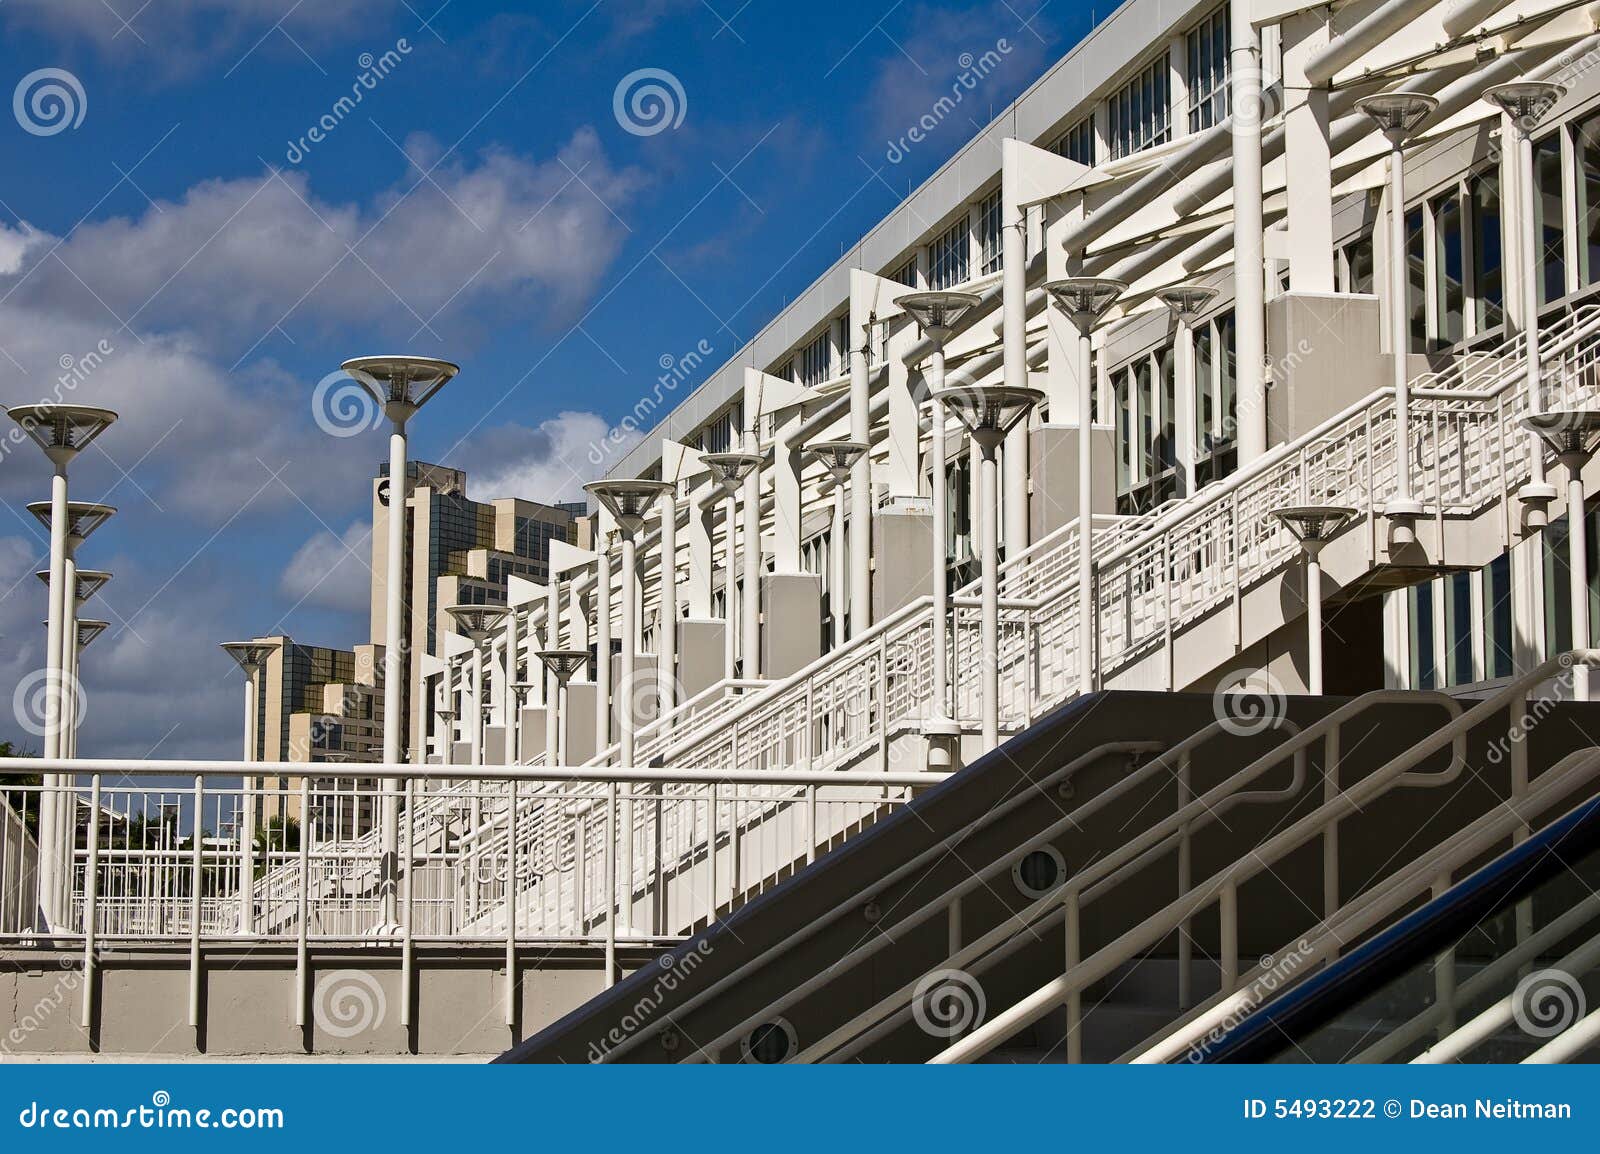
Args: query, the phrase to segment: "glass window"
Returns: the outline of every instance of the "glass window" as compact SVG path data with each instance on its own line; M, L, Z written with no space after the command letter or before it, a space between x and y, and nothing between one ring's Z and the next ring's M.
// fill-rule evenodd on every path
M1580 233L1579 253L1581 282L1586 286L1600 281L1600 114L1576 125L1574 129L1574 145L1578 170L1580 174L1578 214Z
M1170 82L1167 57L1163 55L1146 67L1108 101L1111 143L1111 157L1115 159L1137 152L1170 139Z
M983 201L979 209L980 225L981 255L980 275L987 275L1001 270L1003 263L1003 246L1001 193L998 189Z
M1557 300L1566 295L1566 276L1564 246L1564 188L1560 152L1561 135L1559 131L1534 144L1534 167L1536 191L1535 226L1541 248L1540 305Z
M1374 250L1372 233L1368 231L1345 245L1343 250L1346 268L1346 291L1351 293L1370 294L1374 292Z
M1410 348L1412 352L1426 351L1427 342L1426 247L1422 212L1420 208L1407 213L1405 220L1406 235L1407 299L1409 323Z
M1053 151L1066 158L1088 167L1094 167L1095 138L1092 118L1086 118L1072 127L1058 139L1053 146Z
M1485 649L1485 678L1509 677L1513 671L1511 577L1510 557L1504 553L1483 569L1483 598Z
M1473 620L1470 609L1471 573L1466 571L1451 573L1443 581L1445 598L1446 682L1450 685L1470 684L1473 680L1472 643Z
M1437 687L1434 653L1434 609L1433 586L1430 581L1407 589L1407 596L1410 608L1410 688L1415 689L1429 689Z
M917 264L916 257L911 257L888 278L898 283L915 288L917 281Z
M929 245L929 271L930 289L943 290L966 282L969 278L969 233L966 220L961 220Z
M828 379L831 354L830 333L826 329L802 349L799 356L799 383L812 388Z
M1187 35L1188 81L1190 101L1189 116L1189 130L1195 132L1213 126L1225 118L1229 110L1229 7L1225 5Z
M1438 342L1448 345L1456 344L1464 338L1465 283L1464 278L1461 206L1457 191L1452 191L1434 200L1431 206L1434 218L1436 279L1438 287L1435 322Z
M1474 304L1479 333L1500 326L1504 320L1504 285L1499 178L1496 172L1490 171L1474 176L1469 185L1473 235Z

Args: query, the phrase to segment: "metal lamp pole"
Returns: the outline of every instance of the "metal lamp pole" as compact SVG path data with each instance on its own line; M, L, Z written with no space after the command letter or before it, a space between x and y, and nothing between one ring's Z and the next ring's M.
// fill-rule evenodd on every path
M1299 542L1306 557L1306 584L1308 667L1308 690L1313 695L1321 695L1323 690L1321 550L1328 542L1357 517L1357 510L1343 506L1308 506L1277 508L1271 512Z
M556 684L556 693L549 705L553 712L558 704L560 719L567 720L566 692L569 680L588 660L589 654L583 650L557 649L540 650L537 655L554 677ZM546 759L546 766L556 766L564 764L566 741L565 724L554 727Z
M845 612L848 580L847 547L844 536L847 501L847 487L855 462L869 450L865 443L847 440L811 442L804 449L819 460L829 472L834 484L830 558L830 610L833 642L836 647L845 642Z
M982 531L982 610L980 640L984 671L983 706L983 738L986 751L999 745L999 701L997 471L996 451L1008 432L1023 420L1045 396L1038 389L991 385L950 388L939 394L939 399L959 417L982 452L981 503Z
M1093 465L1092 442L1094 383L1092 379L1092 331L1095 324L1127 289L1126 282L1101 278L1067 278L1044 285L1049 297L1067 314L1079 331L1078 462L1078 519L1079 693L1086 694L1095 690L1095 645L1097 634L1097 607L1094 591L1092 550L1093 528Z
M279 647L277 642L242 641L226 643L221 646L236 662L246 678L245 695L244 755L245 763L261 760L258 754L258 705L260 690L258 680L272 654ZM254 874L254 834L257 824L257 786L247 777L243 783L243 806L242 823L245 834L241 840L240 927L242 933L254 934L253 878Z
M345 361L340 368L365 388L391 423L388 487L388 526L385 584L386 602L384 672L384 704L383 763L396 765L405 759L403 694L406 660L403 621L406 603L403 595L406 511L410 485L407 470L407 424L411 417L459 372L459 366L440 359L398 355L360 357ZM398 925L399 779L387 777L382 784L382 896L384 924Z
M735 611L735 574L737 570L738 542L737 502L739 490L746 476L762 465L764 458L761 454L739 452L705 454L701 459L726 495L724 540L725 562L724 591L725 653L725 679L732 680L736 674L738 618ZM744 596L752 595L753 574L745 574ZM747 671L751 669L752 654L743 654Z
M1438 107L1438 99L1421 93L1395 92L1368 97L1358 101L1356 107L1369 116L1390 142L1389 171L1389 283L1389 325L1396 412L1396 489L1383 514L1391 521L1393 543L1406 546L1415 542L1415 522L1424 510L1412 494L1411 449L1409 437L1409 399L1407 299L1407 256L1403 165L1404 141Z
M974 294L951 292L917 292L898 297L894 303L914 318L932 347L924 379L931 399L931 487L933 532L931 566L933 609L932 651L933 677L933 716L928 720L935 724L950 722L952 713L949 697L948 637L949 633L948 506L947 450L945 433L946 411L938 395L945 387L945 343L964 315L981 300Z
M89 406L48 403L13 407L7 413L42 450L53 465L50 507L50 554L47 629L44 757L62 757L63 705L63 656L66 643L67 584L66 567L68 527L68 466L75 457L118 418L113 411ZM75 835L75 813L60 814L64 799L58 797L62 775L45 775L39 814L40 855L38 885L45 916L52 923L60 920L64 912L58 903L63 878L70 872L65 856Z
M1572 648L1582 649L1590 646L1586 500L1582 470L1600 446L1600 411L1560 410L1525 417L1522 423L1556 452L1568 475L1568 547ZM1579 701L1589 701L1589 668L1580 661L1573 665L1573 699Z
M1510 121L1516 137L1517 161L1514 169L1520 188L1517 198L1521 211L1518 246L1522 256L1519 284L1523 329L1525 385L1529 415L1538 415L1544 411L1539 358L1540 328L1538 296L1539 242L1533 206L1537 193L1533 162L1532 131L1567 92L1561 84L1536 81L1520 81L1486 88L1483 98L1499 107ZM1531 478L1521 491L1530 508L1530 525L1537 528L1547 522L1547 507L1556 492L1547 481L1544 454L1537 441L1531 456ZM1588 667L1583 667L1580 675L1587 679Z

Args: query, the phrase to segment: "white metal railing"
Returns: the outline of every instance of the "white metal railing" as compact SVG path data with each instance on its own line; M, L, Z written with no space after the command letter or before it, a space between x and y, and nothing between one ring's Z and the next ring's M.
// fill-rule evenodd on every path
M1519 735L1525 724L1528 691L1577 664L1600 665L1600 650L1578 650L1541 663L1363 779L1332 794L1320 807L1296 820L1204 881L1186 886L1174 901L1086 958L1080 954L1078 936L1083 903L1092 896L1109 892L1131 876L1128 847L1077 874L1031 908L1021 922L1038 928L1059 921L1067 926L1065 973L1005 1009L936 1056L935 1062L968 1062L985 1055L1021 1029L1058 1008L1066 1007L1070 1060L1081 1045L1081 998L1084 990L1214 907L1220 924L1221 997L1233 996L1240 986L1238 904L1239 888L1292 852L1337 829L1338 823L1372 804L1397 786L1424 782L1416 767L1500 714L1507 714L1507 737L1513 757L1523 758L1523 774L1513 773L1508 807L1512 829L1524 834L1535 807L1527 805L1526 750ZM1010 939L1018 927L1008 922L993 941L984 939L951 957L949 964L965 968ZM1570 773L1593 773L1600 757L1589 757L1579 765L1566 764L1541 778L1541 789L1571 788ZM1218 798L1215 789L1189 803L1167 822L1196 820ZM1331 921L1344 907L1336 886L1328 893L1337 904L1323 913ZM1378 884L1379 893L1390 894L1398 882L1392 877ZM1458 765L1437 778L1440 785L1460 774ZM1118 868L1114 875L1104 864L1114 860ZM1311 729L1285 746L1307 739Z
M381 887L382 853L367 841L319 841L315 820L276 824L273 835L248 841L216 834L253 801L257 812L284 812L304 819L313 803L308 779L288 788L244 787L236 775L273 773L278 763L42 761L0 758L0 783L31 806L49 789L77 798L84 785L11 785L22 773L43 768L83 778L99 814L74 856L70 899L63 923L47 928L52 941L77 938L89 943L239 939L288 942L355 942L375 939L604 944L612 952L620 934L639 941L675 940L681 933L628 932L652 919L633 909L617 875L626 807L650 814L651 837L634 843L654 881L657 924L704 922L908 800L915 789L942 781L944 774L738 773L656 770L379 766L384 777L397 779L410 821L403 817L397 866L398 922L386 922ZM449 795L463 818L456 831L423 835L416 820L421 792L443 772L460 775ZM0 892L0 941L19 943L38 939L32 892ZM376 768L326 767L331 789L351 788ZM271 891L239 883L253 874L280 880ZM497 827L513 833L491 841L480 835Z
M1163 687L1173 686L1172 638L1184 626L1237 600L1245 588L1299 557L1296 542L1268 513L1278 506L1319 501L1357 506L1371 528L1394 489L1395 423L1392 392L1381 389L1299 438L1191 498L1096 529L1097 672L1104 679L1165 649ZM887 772L897 736L934 714L931 598L920 598L783 682L721 682L641 730L636 760L641 764L687 765L716 770L832 769L866 761ZM1438 517L1473 513L1503 498L1528 476L1532 438L1517 424L1526 409L1518 351L1462 359L1452 372L1427 375L1413 397L1412 458L1420 467L1413 489ZM1072 521L1006 562L1001 571L1000 687L1002 721L1018 730L1076 693L1079 637L1076 571L1078 525ZM1542 341L1547 403L1580 403L1596 396L1600 309L1588 305L1547 328ZM964 675L980 663L980 611L973 582L952 596L950 661L951 713L968 726L981 716L981 678ZM650 806L634 807L633 891L647 890L652 881L644 865L659 831ZM433 798L417 819L449 829L464 821L459 797ZM508 839L509 809L475 798L489 825L478 835L488 848ZM615 747L590 760L605 765L619 756Z

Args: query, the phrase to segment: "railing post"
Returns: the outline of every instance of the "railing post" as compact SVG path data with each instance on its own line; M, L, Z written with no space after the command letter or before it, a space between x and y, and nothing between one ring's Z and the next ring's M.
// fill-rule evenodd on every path
M1225 993L1232 991L1237 984L1239 975L1238 917L1237 902L1237 883L1229 879L1222 888L1219 901L1220 946L1221 950L1221 991Z
M708 876L707 895L707 923L708 928L715 920L718 906L717 899L717 850L718 828L716 788L715 782L708 785L708 834L707 867Z
M616 928L618 912L617 873L617 817L618 791L616 781L607 783L606 798L605 842L603 873L606 893L605 972L604 987L608 989L615 983L616 947Z
M806 796L806 832L807 864L813 863L816 858L816 849L818 833L817 816L817 786L814 782L805 786Z
M518 984L516 940L517 926L517 906L520 893L517 876L518 872L517 822L518 782L514 777L509 783L508 837L507 842L506 928L505 950L506 972L505 999L505 1024L509 1029L516 1026L516 996Z
M1067 896L1065 918L1065 972L1070 980L1074 970L1081 960L1081 894L1074 887ZM1067 1059L1070 1064L1082 1063L1081 991L1075 987L1068 993L1066 1003Z
M97 946L99 855L99 838L102 778L98 773L92 776L90 814L88 836L88 854L83 915L84 953L82 978L84 985L81 1013L81 1025L86 1031L92 1027Z
M1456 987L1455 946L1451 943L1439 954L1435 966L1435 999L1442 1012L1438 1025L1439 1036L1441 1040L1454 1032L1457 1026L1456 1017ZM1442 897L1452 886L1451 874L1447 867L1434 882L1432 889L1434 898Z
M1189 1008L1192 996L1192 959L1193 953L1192 920L1186 916L1179 925L1177 946L1178 962L1178 1005L1180 1010ZM1188 894L1192 886L1192 844L1189 823L1180 824L1177 861L1178 881L1178 896L1182 898ZM1177 780L1178 790L1178 811L1181 812L1192 800L1190 757L1185 753L1180 763Z
M401 1024L408 1029L411 1025L415 980L414 934L415 908L415 782L411 777L405 777L403 785L395 784L401 790L405 808L404 838L397 850L401 856L403 893L402 909L402 991Z
M190 959L188 1025L197 1029L200 1024L201 980L202 862L203 845L202 832L204 785L204 775L196 774L193 794L193 822L192 826Z
M887 633L880 630L878 637L877 650L878 675L877 686L878 726L880 734L879 772L888 772L889 755L888 681L887 658Z
M296 1026L303 1029L306 1024L306 1009L309 992L308 926L309 910L309 846L311 834L310 823L304 820L309 814L309 778L302 777L300 783L300 812L302 816L298 850L299 871L297 900L298 906L298 934L297 939L295 1017ZM268 847L270 864L270 841Z

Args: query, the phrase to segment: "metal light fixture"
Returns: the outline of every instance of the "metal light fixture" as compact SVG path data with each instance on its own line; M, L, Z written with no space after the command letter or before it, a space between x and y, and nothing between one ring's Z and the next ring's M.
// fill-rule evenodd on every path
M1047 282L1044 288L1057 307L1067 314L1079 332L1078 377L1078 506L1079 692L1086 695L1095 689L1094 649L1096 618L1094 599L1092 549L1093 527L1093 465L1092 436L1095 386L1092 369L1092 329L1128 288L1126 282L1108 278L1075 277Z
M1519 294L1524 352L1524 386L1528 414L1538 415L1544 410L1539 360L1540 324L1538 307L1539 243L1532 205L1536 199L1532 132L1567 92L1560 84L1538 81L1520 81L1490 87L1483 92L1484 99L1499 107L1509 120L1517 151L1517 161L1512 170L1520 205L1518 245L1520 256ZM1528 525L1536 528L1548 522L1548 505L1555 498L1555 491L1547 479L1543 452L1536 449L1532 454L1532 476L1519 493L1527 508Z
M701 461L709 470L725 496L724 531L725 570L724 577L724 631L725 679L732 680L736 673L737 654L735 596L737 510L738 492L745 478L763 463L764 457L759 454L735 451L702 455Z
M79 615L83 607L112 577L109 571L77 569L74 558L76 545L82 538L74 538L69 527L68 547L65 575L68 594L66 601L65 643L62 661L64 673L62 691L63 697L61 757L72 758L77 756L79 655L85 644ZM50 574L48 570L39 570L35 575L48 587ZM48 503L44 503L46 523L48 519Z
M460 371L456 364L434 358L400 355L354 357L340 366L368 392L390 422L388 525L385 580L386 608L385 622L383 763L395 765L405 760L403 691L405 678L404 627L405 602L403 596L406 510L409 492L407 469L407 425L411 417ZM399 778L388 778L383 782L382 833L385 860L393 866L398 860ZM385 875L381 884L384 923L392 925L397 922L398 877Z
M1277 508L1271 512L1299 542L1306 557L1306 590L1308 645L1308 689L1311 694L1320 695L1323 691L1322 627L1322 599L1320 554L1325 544L1355 519L1358 510L1339 506L1308 505Z
M1184 284L1166 288L1157 294L1177 323L1174 346L1174 357L1177 382L1177 400L1187 403L1187 420L1182 412L1172 414L1178 431L1177 448L1184 496L1192 495L1197 490L1196 463L1196 416L1199 411L1200 387L1196 366L1194 328L1196 321L1218 294L1218 290L1208 286Z
M985 749L993 749L999 742L998 588L997 465L995 453L1009 431L1028 416L1045 395L1038 389L997 385L948 388L936 396L959 417L982 452L980 511L982 522L982 610L980 642L984 668L983 729Z
M1556 453L1568 475L1568 553L1572 648L1583 649L1589 646L1590 631L1588 593L1586 497L1582 471L1600 446L1600 411L1560 410L1523 417L1522 423ZM1589 669L1583 662L1575 662L1572 668L1574 700L1589 701Z
M482 604L457 604L446 608L445 612L451 617L460 633L473 644L472 695L475 705L479 707L471 742L472 765L484 764L482 707L484 703L484 676L487 645L510 610L505 607Z
M508 687L515 699L515 705L518 715L512 727L512 733L515 740L515 747L512 752L512 764L519 765L523 762L521 714L531 693L540 686L535 682L513 682Z
M280 642L249 640L222 644L221 648L232 657L245 676L244 763L257 762L259 681L270 658L279 648ZM258 824L257 793L261 785L260 778L248 775L242 779L241 847L242 859L239 892L239 931L247 936L255 933L254 885L255 847L254 835Z
M12 407L7 413L44 452L53 467L49 516L50 552L47 635L44 758L62 757L63 733L64 654L71 632L67 622L69 590L67 570L68 544L68 467L77 454L94 442L118 417L109 409L82 405L43 403ZM59 921L64 909L66 880L70 877L75 829L75 814L62 821L58 805L63 775L46 774L39 810L39 889L42 910L48 923Z
M933 291L912 293L897 298L894 303L914 318L932 345L925 381L931 400L931 455L933 627L933 716L927 720L930 738L946 739L939 750L940 768L948 767L954 726L950 718L948 656L949 609L946 413L938 395L946 385L945 342L962 317L981 300L971 293Z
M565 697L569 680L589 660L589 655L585 650L567 649L547 649L539 651L536 655L556 679L559 712L562 723L556 731L557 739L547 753L546 766L562 765L566 749L568 712Z
M834 645L842 645L846 639L845 626L848 592L847 544L845 534L848 483L855 463L868 452L868 445L862 442L847 440L825 440L808 443L804 448L806 452L819 461L829 473L834 484L830 558L831 572L830 610Z
M1396 491L1383 510L1391 525L1391 539L1399 547L1415 543L1415 522L1424 511L1412 492L1409 401L1406 240L1403 158L1405 140L1438 108L1438 99L1422 93L1394 92L1366 97L1355 105L1372 120L1390 142L1389 170L1388 313L1396 413Z
M1162 290L1157 296L1179 321L1188 324L1197 318L1218 294L1218 290L1212 287L1193 285L1179 285Z

